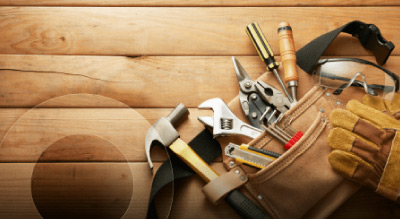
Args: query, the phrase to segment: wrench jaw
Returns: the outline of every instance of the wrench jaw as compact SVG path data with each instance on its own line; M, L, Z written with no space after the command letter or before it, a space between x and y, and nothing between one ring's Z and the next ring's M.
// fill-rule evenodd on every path
M198 120L208 127L214 128L214 122L212 117L206 116L200 116L202 117L198 117Z
M213 133L214 137L232 135L232 130L238 119L232 112L226 104L221 98L213 98L206 101L199 105L198 109L212 109L214 113L212 117L199 117L199 120L208 126L213 127Z
M225 133L224 130L220 129L220 124L215 124L214 121L213 117L209 117L205 116L206 117L198 117L198 120L208 127L212 128L213 130L213 137L216 138L216 137L229 135L229 133ZM218 123L217 121L216 123Z
M206 117L198 117L198 120L208 127L211 127L213 130L213 135L215 139L215 137L224 136L230 135L232 134L228 131L221 129L221 125L220 121L214 121L213 117L209 117L205 116Z
M249 125L245 123L235 116L229 108L222 99L218 98L214 98L204 102L200 104L199 109L212 109L214 113L213 117L199 117L198 119L209 127L213 127L213 136L216 137L220 136L237 135L243 135L248 137L253 138L261 133L262 131Z

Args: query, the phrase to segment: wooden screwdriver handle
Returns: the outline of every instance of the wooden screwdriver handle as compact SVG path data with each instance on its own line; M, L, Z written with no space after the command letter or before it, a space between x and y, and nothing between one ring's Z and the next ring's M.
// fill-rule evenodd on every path
M296 67L296 56L293 37L292 30L289 23L287 22L282 22L279 24L278 33L279 43L280 49L281 59L284 70L284 79L285 83L289 82L290 81L298 81L299 78L298 75Z

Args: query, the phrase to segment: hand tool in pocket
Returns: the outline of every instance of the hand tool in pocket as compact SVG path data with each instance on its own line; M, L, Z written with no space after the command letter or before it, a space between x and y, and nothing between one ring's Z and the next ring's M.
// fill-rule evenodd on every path
M218 174L201 158L194 152L192 148L179 138L179 134L174 127L174 124L176 124L184 118L188 116L189 112L183 104L179 104L166 118L162 117L150 128L146 136L145 148L146 150L146 155L151 168L153 167L150 156L151 145L156 141L160 143L163 146L168 148L172 151L204 180L208 182L218 177ZM232 207L242 218L268 218L270 217L253 202L239 191L236 189L231 192L225 197L225 201L232 206Z
M284 80L290 90L293 99L293 103L297 103L297 89L299 77L297 72L296 57L292 29L288 22L282 22L279 24L278 33L279 43L281 59L284 71Z
M260 128L261 126L260 119L262 115L267 121L267 123L271 124L276 121L278 116L285 113L289 109L291 104L288 98L287 98L278 90L272 86L264 82L259 80L255 82L252 80L250 78L238 60L234 56L232 58L234 65L237 78L240 86L239 93L240 102L242 107L243 111L253 126Z
M235 116L233 112L229 108L223 100L219 98L214 98L205 101L198 106L199 109L213 109L213 117L206 116L200 117L197 118L205 125L213 128L213 133L214 137L232 135L243 135L253 139L260 135L264 131L245 123Z
M223 100L219 98L213 98L206 101L199 105L198 109L212 109L215 114L211 117L206 116L197 118L205 125L213 128L213 133L214 137L229 135L243 135L254 139L260 135L264 130L285 144L284 148L288 149L292 146L301 138L302 134L301 132L298 132L293 135L289 134L285 131L274 125L266 126L262 124L263 130L252 126L245 123L236 117ZM260 119L263 120L262 116Z
M291 148L301 137L304 133L295 131L288 126L284 128L280 128L275 121L279 121L288 110L290 108L291 104L288 98L284 96L281 92L272 86L264 82L259 80L255 82L252 81L238 60L234 57L232 57L236 73L240 86L239 97L242 109L254 127L262 128L285 144L285 149ZM261 96L262 102L260 99Z
M350 100L346 106L346 110L338 109L331 112L330 119L332 124L335 128L330 131L328 138L328 144L333 149L328 158L333 168L346 177L356 181L364 185L373 189L378 193L392 200L399 201L400 197L400 137L399 133L400 129L400 122L392 116L370 107L355 100Z
M272 71L280 84L281 85L284 92L291 103L293 102L293 100L281 79L277 70L279 66L277 62L275 61L273 52L272 51L266 39L259 26L256 22L254 22L246 26L246 31L248 35L256 49L260 57L265 63L268 71Z
M280 156L280 154L274 152L256 148L249 146L244 144L240 146L232 143L229 143L225 148L225 155L229 157L233 158L238 162L254 167L260 168L261 169L265 167L270 163Z

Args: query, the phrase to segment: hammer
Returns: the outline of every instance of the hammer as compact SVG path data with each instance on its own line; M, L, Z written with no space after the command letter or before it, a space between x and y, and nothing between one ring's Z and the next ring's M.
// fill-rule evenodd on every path
M204 180L208 183L209 182L215 179L219 176L203 159L194 152L192 148L179 138L179 134L173 126L177 124L183 119L187 117L189 113L188 109L181 103L165 118L165 117L160 118L149 130L146 136L145 145L146 154L151 170L154 168L150 156L150 152L153 142L158 142L163 146L171 150ZM246 196L242 194L239 190L235 189L224 198L227 203L243 218L270 218L270 216L261 209L252 201Z

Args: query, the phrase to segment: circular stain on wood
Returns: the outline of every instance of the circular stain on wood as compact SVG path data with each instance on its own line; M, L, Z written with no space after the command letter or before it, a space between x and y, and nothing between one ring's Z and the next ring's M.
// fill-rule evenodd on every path
M132 198L133 182L131 169L129 163L119 150L111 143L97 136L85 135L74 135L65 137L55 142L46 149L41 155L33 170L31 181L31 186L32 196L37 209L43 218L94 218L98 219L103 218L122 218L129 207ZM119 162L124 159L126 162Z

